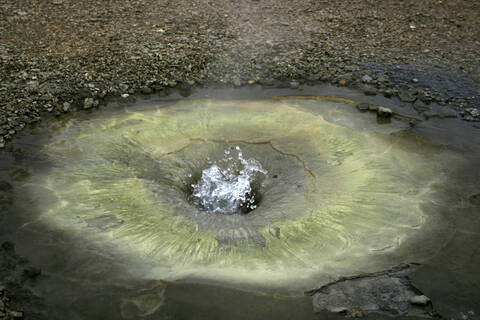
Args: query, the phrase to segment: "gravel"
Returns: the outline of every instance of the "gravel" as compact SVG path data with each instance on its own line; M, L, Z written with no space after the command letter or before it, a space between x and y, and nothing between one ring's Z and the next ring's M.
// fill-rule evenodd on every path
M237 86L256 84L275 85L281 82L292 83L293 89L303 82L328 82L343 86L356 87L361 83L373 86L364 90L366 94L381 93L388 97L399 96L402 101L413 102L418 98L449 105L463 112L462 116L468 120L479 120L480 94L479 76L480 28L480 4L477 0L457 1L326 1L297 0L288 2L244 0L238 1L167 1L137 0L133 1L67 0L32 1L24 2L0 0L0 147L28 124L40 121L45 114L59 115L73 110L94 108L110 97L155 93L170 87L210 86L224 85Z

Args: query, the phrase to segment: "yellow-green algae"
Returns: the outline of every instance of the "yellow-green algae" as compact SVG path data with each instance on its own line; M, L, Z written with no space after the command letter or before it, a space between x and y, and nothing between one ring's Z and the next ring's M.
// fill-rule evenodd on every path
M94 243L122 259L129 268L140 270L137 276L168 280L194 278L234 285L249 285L260 288L283 287L306 289L352 271L380 268L399 262L406 257L393 255L392 262L381 258L396 251L405 241L421 232L427 218L420 207L431 200L433 183L444 183L442 172L444 150L394 128L385 133L366 116L356 112L348 100L284 98L264 100L188 100L160 108L138 111L127 111L91 120L72 120L43 150L54 164L45 180L45 186L56 194L58 202L42 212L42 221L77 234L86 242ZM258 208L247 215L221 215L202 212L187 201L188 186L208 164L208 159L220 159L225 148L240 145L246 156L257 159L269 173L262 191L262 200ZM118 223L97 229L88 222L99 217L110 217Z

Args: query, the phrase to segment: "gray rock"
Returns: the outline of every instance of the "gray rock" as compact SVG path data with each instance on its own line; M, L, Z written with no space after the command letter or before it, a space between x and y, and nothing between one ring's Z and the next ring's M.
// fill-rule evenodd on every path
M364 75L361 80L362 80L363 83L371 83L373 79L372 77L368 75Z
M411 94L407 91L405 90L401 90L400 92L399 90L398 96L401 101L408 102L414 102L416 99L416 97Z
M63 104L63 108L62 108L64 112L68 112L70 108L70 106L71 106L69 102L64 102Z
M373 96L377 95L377 93L376 89L372 88L364 88L363 92L364 92L365 95L369 96Z
M397 315L406 314L410 307L410 299L416 295L408 284L406 276L412 271L411 267L402 265L395 271L388 271L343 279L324 286L313 293L313 305L315 313L324 310L334 312L348 312L347 310L358 309L365 313L372 312L379 312L386 313L390 315Z
M436 117L440 117L440 116L437 112L429 110L429 111L424 112L423 115L428 119Z
M445 107L446 108L440 108L442 109L438 110L438 113L441 118L457 118L457 113L453 110L449 108Z
M298 89L300 85L298 81L293 81L291 82L290 83L290 88L294 89Z
M425 103L420 100L416 100L413 105L413 107L417 112L422 113L430 110L430 107L425 104Z
M379 107L377 111L377 115L380 117L384 117L386 118L391 117L393 113L391 109L389 108L383 107Z
M410 302L411 304L424 306L428 304L430 301L430 300L427 296L423 295L418 295L410 298Z
M153 90L152 89L148 87L145 87L141 89L141 92L144 94L148 94L152 93Z
M242 83L240 79L241 78L235 77L233 80L233 82L234 86L239 87L243 84Z
M93 107L94 99L92 98L85 98L84 103L84 109L89 109Z
M356 107L358 110L365 111L369 110L370 106L371 106L371 104L365 103L361 103L357 105L356 106Z
M1 299L0 302L0 311L6 310L5 309L5 305L3 301Z

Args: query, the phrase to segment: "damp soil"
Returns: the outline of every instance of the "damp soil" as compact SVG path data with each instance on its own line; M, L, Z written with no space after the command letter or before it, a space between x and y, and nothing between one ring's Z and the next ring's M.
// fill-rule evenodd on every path
M479 76L480 28L478 22L480 9L478 1L406 1L398 2L344 1L340 2L303 0L280 3L276 1L198 1L193 4L188 1L98 1L50 0L46 1L0 1L0 146L6 145L11 138L29 124L40 121L48 114L59 115L77 109L95 108L107 98L162 91L166 88L220 85L240 86L258 83L268 86L278 84L295 87L304 82L325 82L339 86L356 87L370 95L399 96L408 104L418 100L427 104L433 101L455 108L466 121L479 120Z

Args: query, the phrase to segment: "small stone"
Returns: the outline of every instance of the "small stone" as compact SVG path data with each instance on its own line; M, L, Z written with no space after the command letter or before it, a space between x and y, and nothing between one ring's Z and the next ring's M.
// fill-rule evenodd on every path
M84 103L84 109L88 109L92 108L94 100L92 99L94 98L85 98Z
M298 81L291 81L290 84L290 88L294 89L298 89L300 85Z
M424 306L428 304L430 301L430 300L427 296L423 295L417 295L419 296L414 296L410 298L410 302L411 304Z
M383 107L379 107L377 111L377 115L380 117L382 117L386 118L391 117L393 113L391 109L389 108Z
M420 81L416 78L412 78L411 80L413 83L417 83Z
M255 84L256 82L257 81L253 79L249 79L251 80L248 80L248 84L251 85Z
M479 117L480 115L480 111L478 109L474 108L467 108L466 111L470 113L471 116L475 117Z
M13 188L13 186L9 183L5 181L0 181L0 191L11 191Z
M400 90L398 94L400 100L406 102L414 102L416 99L416 97L415 97L409 93L409 92L405 90Z
M122 99L123 97L124 99L129 97L129 94L127 93L125 93L121 95Z
M361 80L362 80L363 83L371 83L373 79L372 77L368 75L364 75Z
M378 111L379 107L380 106L369 104L369 109L367 110L372 111Z
M475 119L470 115L465 115L464 117L463 115L463 120L468 121L475 121Z
M418 112L420 113L431 110L430 109L430 107L428 107L425 103L420 100L416 100L413 105L413 108Z
M63 104L63 108L61 109L65 112L68 112L70 108L70 106L71 106L69 102L64 102Z
M342 80L339 80L338 84L341 86L345 86L346 84L346 80L344 79L340 79Z
M141 90L142 93L144 94L148 94L152 93L152 89L148 87L143 87Z
M388 89L384 90L383 89L382 94L387 98L388 98L392 97L393 93L392 90Z
M453 110L449 108L445 107L442 108L438 110L438 115L442 118L457 118L457 113Z
M357 105L356 104L356 108L361 111L365 111L369 110L369 109L371 105L372 104L365 103L361 103Z
M377 93L375 89L371 88L365 88L364 91L363 91L365 95L370 96L375 96Z
M240 79L241 78L235 77L233 80L233 82L234 86L239 87L243 84L242 83Z

